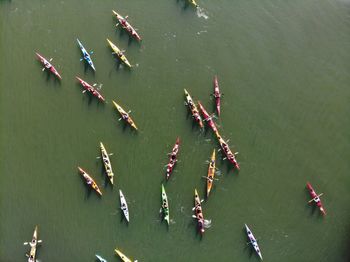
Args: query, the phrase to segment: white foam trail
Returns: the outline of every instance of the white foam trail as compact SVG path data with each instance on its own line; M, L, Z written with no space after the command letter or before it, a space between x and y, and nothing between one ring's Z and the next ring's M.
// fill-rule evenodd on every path
M198 17L203 17L204 19L208 19L209 17L205 12L205 10L203 8L199 7L197 7L196 12Z

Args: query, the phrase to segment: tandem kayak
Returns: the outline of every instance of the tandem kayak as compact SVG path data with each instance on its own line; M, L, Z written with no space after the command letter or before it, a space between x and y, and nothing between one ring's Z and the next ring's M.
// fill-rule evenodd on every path
M29 244L31 248L29 254L26 254L26 255L28 258L28 262L35 262L37 261L36 258L37 245L43 241L39 240L38 239L38 226L35 226L35 227L32 238L31 242L26 242L23 244L27 245Z
M131 68L132 66L126 57L120 49L113 43L108 39L107 40L108 42L115 55L117 55L119 59L129 67Z
M205 109L200 102L199 100L198 103L198 104L202 113L204 119L212 129L216 135L218 132L218 130L213 120L212 121L212 116L210 116L208 112Z
M80 83L86 91L87 91L100 100L100 101L105 102L105 98L92 86L85 81L80 78L77 75L76 78Z
M215 172L215 149L214 149L212 154L211 157L209 164L207 178L207 199L209 196L209 194L211 190L213 184Z
M217 114L219 116L220 116L221 106L221 95L219 87L217 75L216 77L215 75L214 80L214 91L213 95L215 99Z
M105 171L112 185L113 185L113 179L114 175L111 164L109 156L102 142L100 142L100 146L101 154L103 162L105 169Z
M320 196L324 193L322 193L318 195L313 188L309 182L308 181L306 186L309 191L310 195L312 198L309 202L309 203L313 202L316 203L317 206L322 214L322 215L326 215L326 212L321 201Z
M60 79L62 79L61 75L58 72L52 64L44 57L38 53L36 53L36 54L38 58L42 64L44 66L43 71L46 69L47 69ZM50 60L52 60L51 58Z
M128 223L129 221L129 212L127 203L125 198L121 190L119 190L120 198L120 207L123 212L124 215L127 221Z
M127 20L128 18L128 16L124 17L117 13L116 11L112 10L113 13L116 17L119 23L116 24L116 28L119 24L120 25L133 37L137 40L140 41L142 40L140 36L137 32L131 25Z
M166 173L166 177L167 181L169 179L175 165L177 161L177 155L179 151L180 140L179 137L178 137L174 146L171 153L169 153L169 161L167 165Z
M197 224L199 232L202 234L205 232L204 223L204 219L201 205L201 201L197 191L195 188L194 195L194 205L195 217L197 220Z
M87 62L94 71L96 71L92 60L89 52L87 52L87 51L79 40L78 38L77 40L77 44L78 42L79 48L80 48L83 55L83 59ZM93 53L92 51L91 54Z
M169 209L169 205L167 196L165 190L163 183L161 189L162 194L161 192L162 200L162 207L161 205L162 209L163 215L164 220L166 220L168 225L169 225L170 220Z
M191 112L192 116L194 119L199 125L202 129L204 127L202 119L197 108L197 107L193 101L193 100L190 95L186 89L184 89L185 96L186 100L186 103L189 108Z
M239 164L236 159L234 152L233 154L232 152L228 145L218 132L216 134L217 138L222 150L224 153L226 157L229 161L229 162L233 164L236 169L237 167L237 170L240 170L240 168Z
M86 173L87 172L82 169L83 168L78 167L78 169L85 180L87 185L88 185L93 189L101 196L102 196L102 193L97 184L91 177L91 176Z
M256 252L260 258L262 260L263 260L261 252L258 244L257 241L252 232L246 224L245 225L245 226L247 234L249 241L250 245L251 243L253 247Z
M132 118L130 117L129 113L128 113L119 105L114 101L112 100L113 103L116 108L120 114L123 120L124 120L132 127L136 130L138 130L138 129Z

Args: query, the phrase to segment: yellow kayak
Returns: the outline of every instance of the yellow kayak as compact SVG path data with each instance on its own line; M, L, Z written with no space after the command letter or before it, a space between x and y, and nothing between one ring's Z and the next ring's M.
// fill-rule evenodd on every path
M112 100L113 103L116 108L121 115L122 119L124 119L129 124L136 130L138 130L137 126L136 125L127 112L120 106L114 101Z
M215 150L214 148L209 164L207 179L207 197L209 197L209 194L211 190L213 183L215 172Z
M194 7L198 8L199 6L196 2L195 0L189 0L189 3L193 5Z
M123 260L121 261L128 262L133 262L133 261L124 255L121 251L116 248L115 251L118 256Z
M101 154L102 158L106 173L112 185L113 185L113 179L114 175L111 164L108 153L107 152L102 142L100 142L100 146Z
M126 57L120 49L107 38L107 40L110 46L114 52L118 57L121 61L131 68L132 67L130 63Z
M38 226L35 226L34 232L33 235L31 242L28 242L24 243L25 245L29 244L31 248L29 254L26 254L26 255L28 258L28 262L35 262L36 260L36 255L37 247L38 243L41 243L41 240L38 240Z

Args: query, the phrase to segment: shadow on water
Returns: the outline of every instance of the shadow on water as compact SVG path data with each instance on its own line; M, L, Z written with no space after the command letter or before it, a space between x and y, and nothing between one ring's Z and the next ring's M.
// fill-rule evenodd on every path
M350 224L349 222L345 229L345 235L348 237L341 243L343 243L343 247L344 253L343 252L344 257L344 261L346 262L350 262L350 248L349 250L350 242ZM347 220L350 221L350 219Z

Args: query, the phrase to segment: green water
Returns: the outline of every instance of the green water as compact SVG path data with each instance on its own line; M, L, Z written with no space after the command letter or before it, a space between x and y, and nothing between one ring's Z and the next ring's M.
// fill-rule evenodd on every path
M0 105L1 111L0 210L0 261L9 262L26 261L23 242L30 240L35 225L39 225L39 237L44 241L38 252L39 261L94 261L94 254L99 253L110 261L119 261L113 251L116 246L130 257L143 261L258 261L257 257L247 245L243 225L248 224L259 241L264 261L349 261L350 229L349 151L350 49L350 4L349 0L337 1L223 0L217 1L197 0L202 8L202 17L180 0L125 1L0 0ZM220 86L224 94L221 118L217 121L221 133L237 151L242 170L238 173L229 169L226 162L220 160L216 163L222 174L215 183L211 196L203 205L204 216L213 222L202 239L196 234L196 227L192 218L193 194L195 186L203 197L205 189L206 161L217 144L211 131L200 133L189 117L184 103L183 88L187 89L195 99L199 99L212 112L213 102L208 95L212 92L212 77L218 73ZM180 160L166 188L170 203L171 224L169 228L159 218L161 184L164 178L164 165L177 136L181 137ZM139 31L144 40L139 44L129 39L126 33L115 29L112 8L130 17L130 21ZM115 174L115 187L105 186L101 160L95 159L99 155L99 141L103 142L109 151ZM76 74L91 83L103 83L102 92L109 104L103 105L81 93L82 89L75 81ZM309 197L304 187L309 180L318 192L322 192L327 215L324 219L307 204ZM140 130L136 133L124 127L111 103L112 98L130 111ZM106 41L107 36L123 50L135 68L117 67ZM40 69L35 50L51 59L63 78L61 84ZM102 188L103 194L101 199L93 192L89 193L77 171L78 165L87 170ZM77 36L88 50L94 50L92 57L97 70L96 74L84 68L76 42ZM118 188L123 190L130 208L130 224L121 221Z

